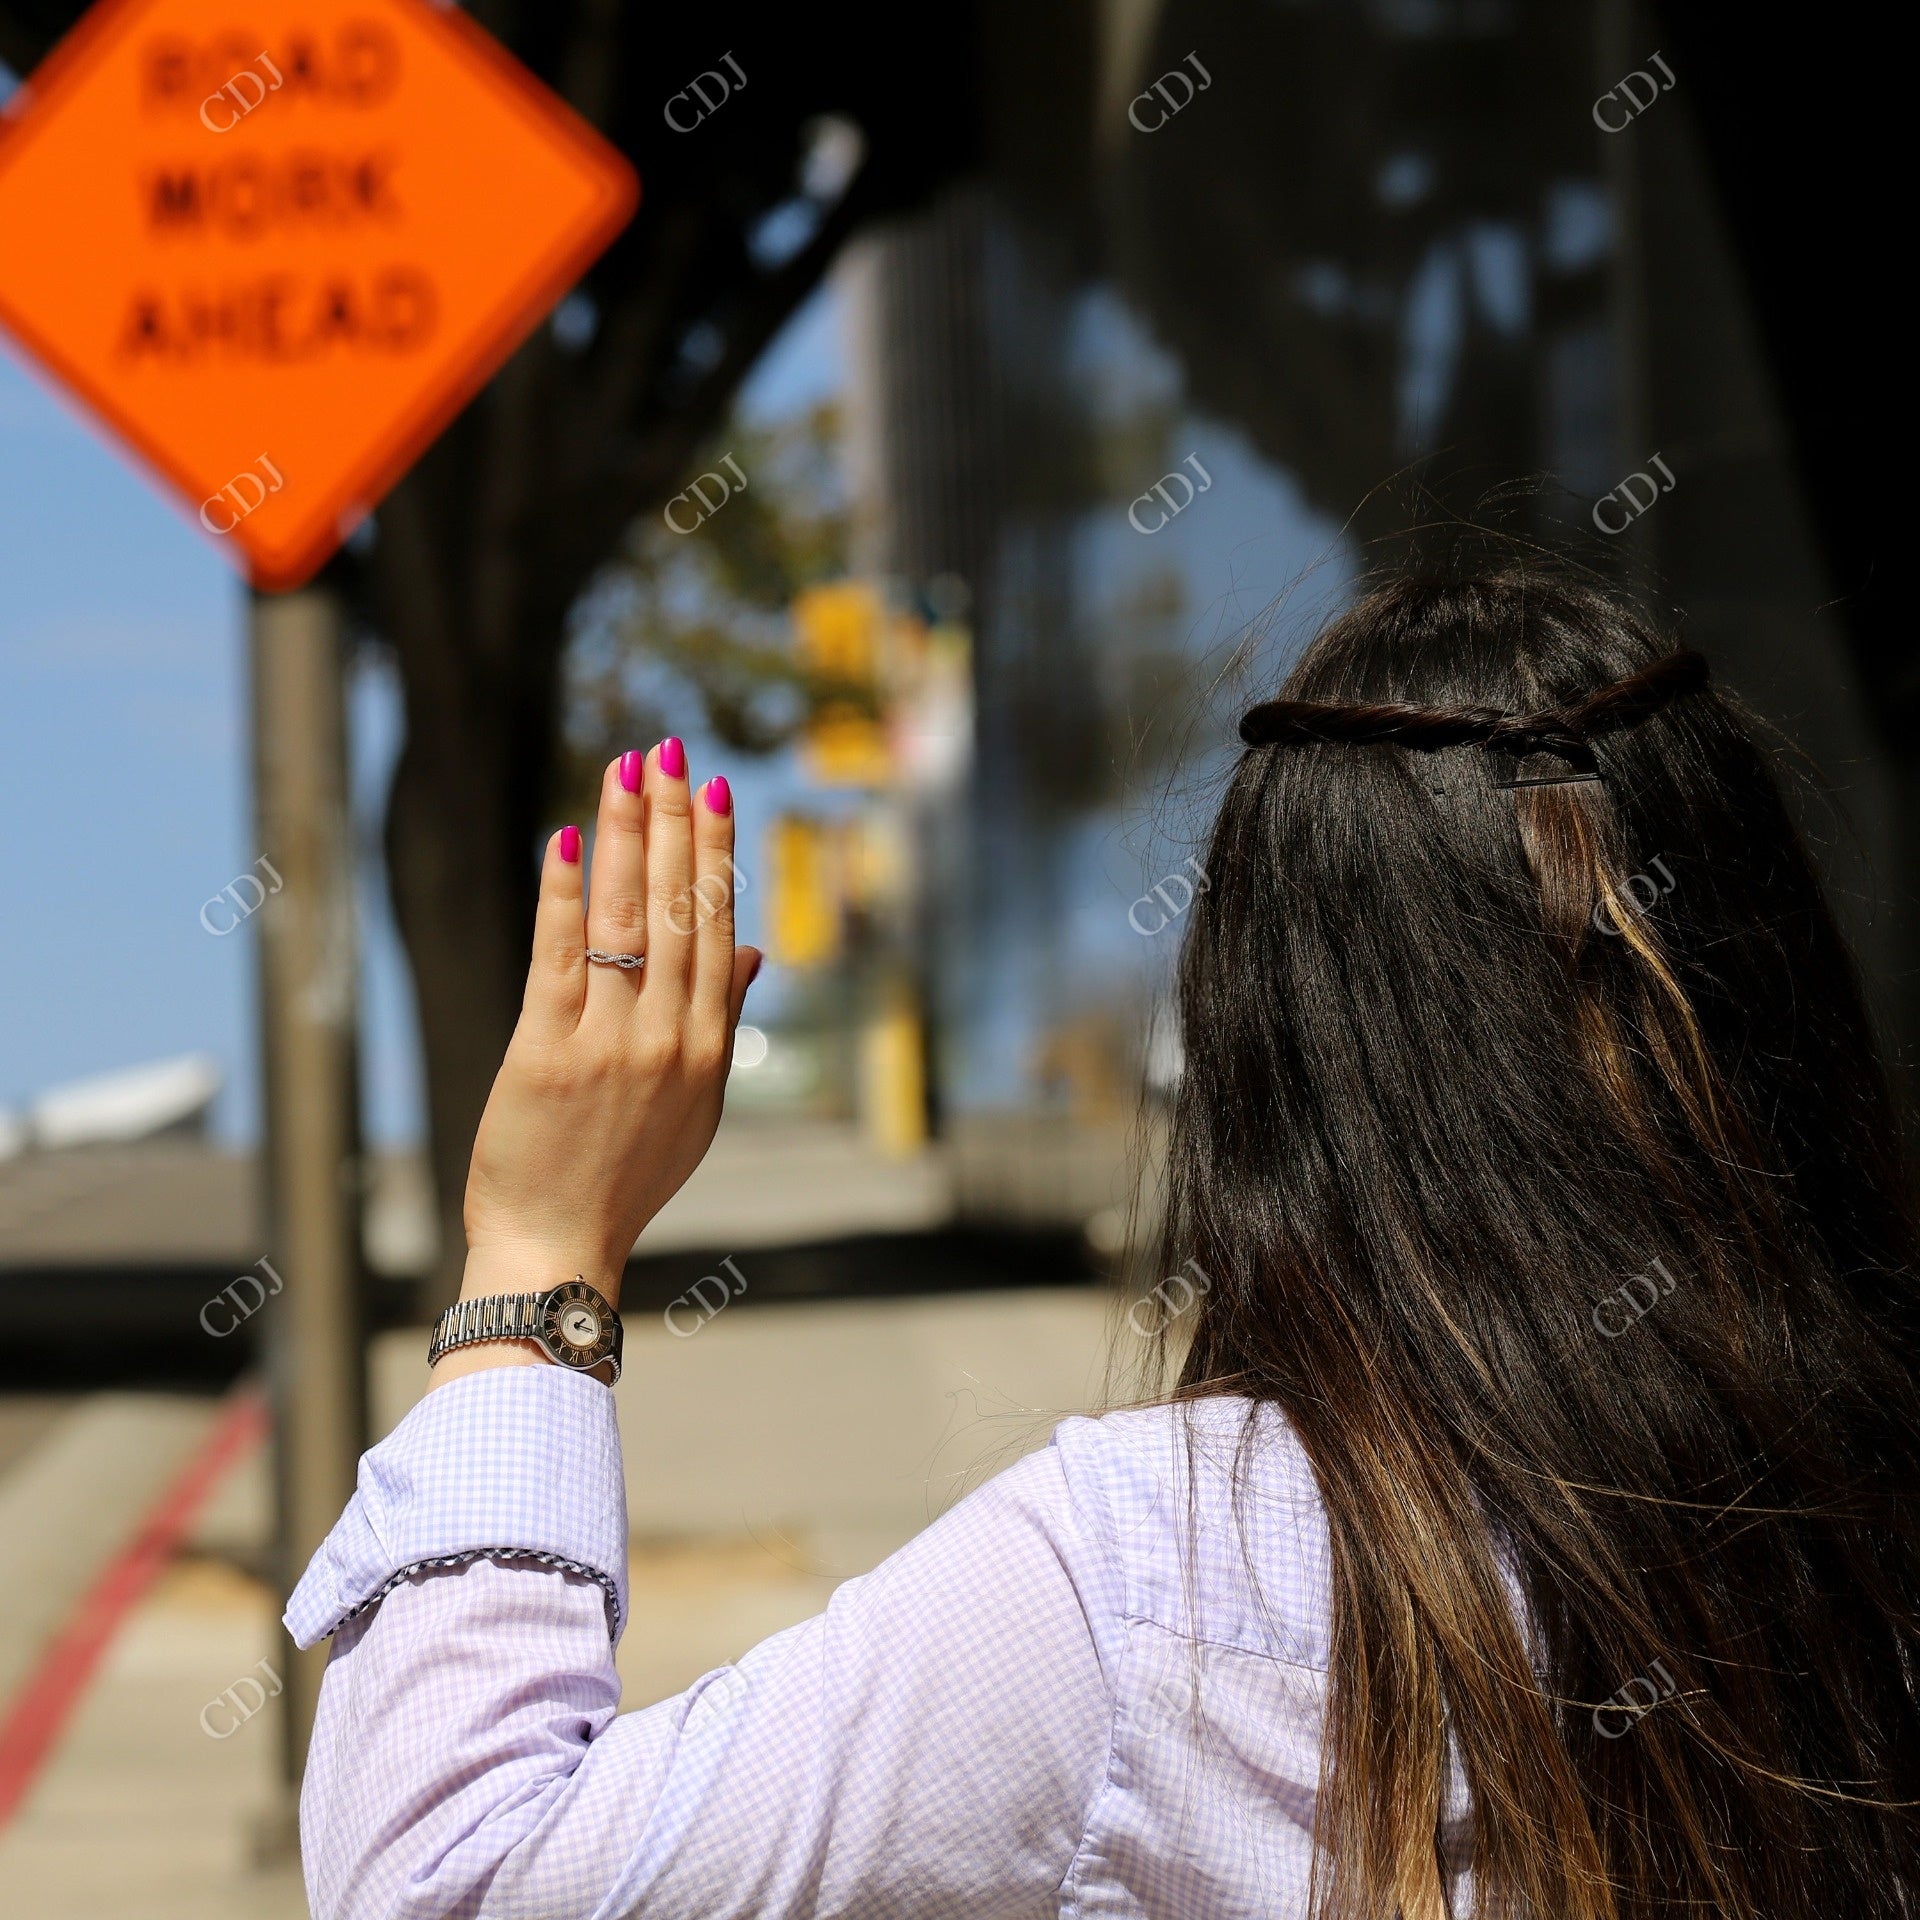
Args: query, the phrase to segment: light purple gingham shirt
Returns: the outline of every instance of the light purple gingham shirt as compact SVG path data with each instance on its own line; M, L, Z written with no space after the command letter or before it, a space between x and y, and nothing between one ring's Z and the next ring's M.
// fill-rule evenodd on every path
M303 1853L315 1920L620 1920L857 1920L1294 1920L1305 1913L1327 1658L1327 1536L1313 1480L1295 1439L1271 1410L1259 1414L1237 1511L1230 1481L1249 1405L1227 1398L1064 1421L1049 1445L996 1476L869 1574L843 1583L822 1615L774 1636L673 1698L621 1716L612 1645L625 1621L628 1514L611 1393L557 1367L511 1367L469 1375L429 1394L361 1465L357 1493L293 1594L285 1622L302 1647L334 1634L302 1796Z

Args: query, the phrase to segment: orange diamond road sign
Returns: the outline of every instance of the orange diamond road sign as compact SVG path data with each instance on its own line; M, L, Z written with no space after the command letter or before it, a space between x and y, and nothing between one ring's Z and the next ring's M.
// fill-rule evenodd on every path
M463 15L416 0L101 0L19 91L0 120L0 323L169 483L203 527L238 548L255 585L278 590L303 583L633 215L639 183L627 161Z

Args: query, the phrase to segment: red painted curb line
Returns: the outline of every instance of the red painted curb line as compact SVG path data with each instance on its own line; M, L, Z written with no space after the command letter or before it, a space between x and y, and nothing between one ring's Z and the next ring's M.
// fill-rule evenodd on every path
M145 1516L134 1536L100 1574L66 1625L48 1642L39 1663L0 1719L0 1829L14 1815L124 1620L160 1577L218 1482L269 1429L264 1396L250 1388L231 1397L207 1437Z

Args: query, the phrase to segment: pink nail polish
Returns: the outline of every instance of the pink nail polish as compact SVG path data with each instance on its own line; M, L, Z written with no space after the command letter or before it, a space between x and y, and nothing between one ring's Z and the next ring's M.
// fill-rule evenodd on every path
M725 816L732 811L732 798L729 784L724 776L716 776L706 783L703 793L707 807L712 813Z
M582 844L580 829L574 824L562 827L559 838L559 854L564 863L579 864Z
M637 792L641 789L644 767L644 755L638 751L627 751L621 755L618 764L618 775L622 788L631 793Z
M669 736L660 743L658 750L658 758L661 771L668 777L677 779L683 777L686 771L686 758L683 742L677 737Z

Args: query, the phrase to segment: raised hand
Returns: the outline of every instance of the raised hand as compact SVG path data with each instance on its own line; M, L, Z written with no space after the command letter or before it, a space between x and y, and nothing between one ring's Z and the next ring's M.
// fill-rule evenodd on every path
M465 1201L468 1253L463 1296L540 1290L583 1275L616 1304L623 1265L637 1236L703 1158L719 1122L735 1027L761 955L733 942L733 798L724 777L691 791L683 744L670 737L646 756L630 752L608 766L603 780L590 887L578 828L564 827L549 841L543 865L534 946L522 1011L478 1130ZM435 1368L435 1384L482 1366L539 1359L535 1348L498 1343L451 1353Z

